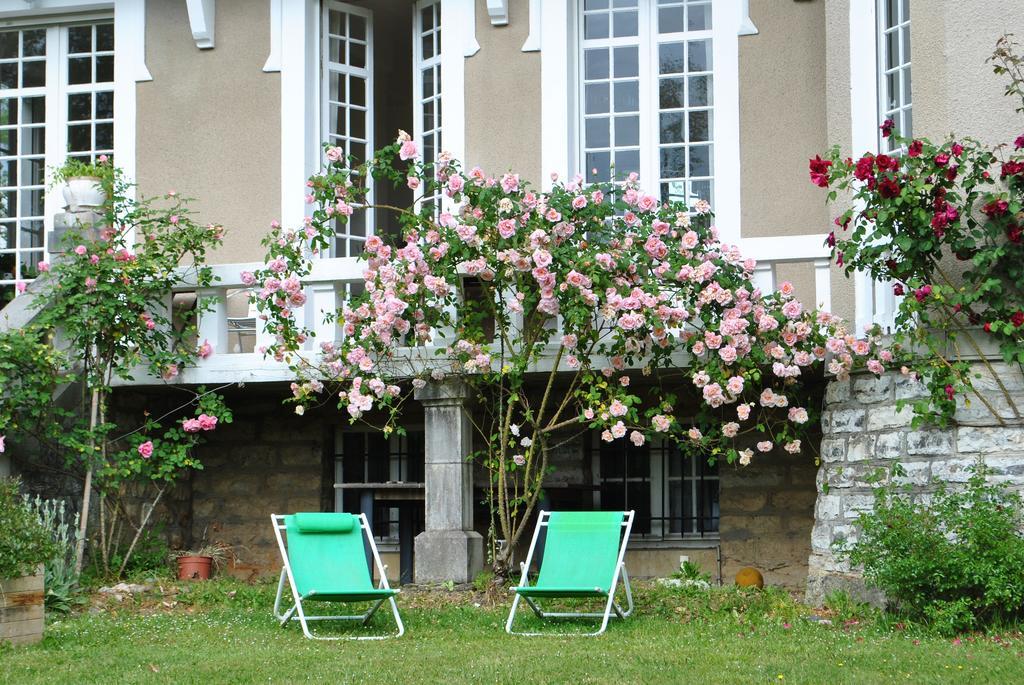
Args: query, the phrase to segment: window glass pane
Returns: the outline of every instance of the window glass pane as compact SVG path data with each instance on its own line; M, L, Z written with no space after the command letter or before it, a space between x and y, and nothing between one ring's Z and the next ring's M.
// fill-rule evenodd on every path
M661 158L661 176L664 178L681 177L685 177L686 173L685 158L685 148L681 147L673 147L669 148L661 148L660 154Z
M87 53L92 51L92 35L93 29L91 25L88 26L77 26L69 27L68 32L69 53Z
M365 68L366 64L366 45L354 42L349 44L349 64L354 67L359 68Z
M358 15L352 14L349 17L349 36L354 39L362 41L366 41L366 23L364 18Z
M617 12L613 13L613 33L615 37L629 37L638 35L638 12L634 11L626 11L624 12Z
M10 187L18 185L18 163L17 159L11 159L9 160L0 160L0 187Z
M615 107L615 112L634 112L639 110L639 84L635 81L619 82L614 84Z
M688 81L689 94L688 101L688 106L705 106L711 104L711 76L698 76L696 77L690 77Z
M611 158L609 152L588 152L586 155L586 180L590 182L610 181L610 172Z
M38 60L28 61L22 63L22 87L26 88L37 87L45 86L45 61Z
M711 67L711 48L710 41L693 41L688 44L688 70L692 72L697 71L710 71Z
M109 123L98 123L95 127L95 150L111 150L113 147L113 124Z
M584 37L587 39L596 39L607 38L609 25L608 14L600 14L586 15L584 19Z
M712 21L710 4L704 4L702 5L692 5L688 7L688 30L693 31L710 30Z
M607 147L610 145L609 122L607 118L592 118L585 121L585 143L587 148Z
M31 30L27 30L23 32L23 55L27 57L34 56L44 56L46 53L46 33L45 29L35 29Z
M21 122L23 125L28 124L40 124L45 123L45 96L38 96L36 97L28 97L22 99L22 115Z
M639 74L638 53L638 47L625 47L614 49L614 76L617 78L624 78L635 77Z
M684 12L684 7L665 7L658 10L659 32L666 33L680 32L685 29Z
M903 91L902 95L903 99L903 105L909 105L912 101L911 74L911 67L907 66L903 71L903 76L902 81Z
M18 45L19 39L19 31L5 31L0 33L0 58L5 59L10 59L17 58L19 49Z
M609 77L609 51L605 48L599 49L589 49L584 52L584 72L586 80L605 79Z
M608 9L609 5L609 0L585 0L584 7L585 10Z
M676 78L662 79L660 82L660 97L659 102L662 109L682 108L685 104L685 97L684 80Z
M0 89L13 89L18 87L18 65L15 63L8 63L6 64L0 64Z
M85 125L70 125L68 128L68 145L70 151L87 151L91 149L91 126L87 124Z
M685 59L685 43L668 43L659 45L659 73L664 74L682 73L684 71Z
M96 28L96 49L99 51L110 51L114 50L114 28L113 24L99 24Z
M711 147L708 145L693 145L689 147L689 177L710 175L710 161Z
M113 92L107 91L97 93L95 97L96 109L95 115L97 119L112 118L114 114L113 103Z
M633 172L639 173L640 169L640 165L639 150L617 150L615 154L615 175L621 178Z
M685 114L682 112L672 112L660 114L660 128L659 139L661 143L679 143L685 141L684 135L684 120Z
M88 57L70 58L68 61L69 74L68 72L68 82L71 84L79 84L90 83L92 80L92 58Z
M87 120L92 118L92 95L89 93L69 94L68 101L68 119L73 121L78 120Z
M617 145L624 146L639 145L639 116L626 116L624 117L616 117L615 122L615 140Z
M708 111L689 112L689 126L687 140L692 141L706 141L710 140L710 119Z
M609 111L609 88L608 84L588 84L585 88L585 110L587 114L605 113Z
M112 82L114 79L114 61L113 56L100 56L96 58L96 82Z

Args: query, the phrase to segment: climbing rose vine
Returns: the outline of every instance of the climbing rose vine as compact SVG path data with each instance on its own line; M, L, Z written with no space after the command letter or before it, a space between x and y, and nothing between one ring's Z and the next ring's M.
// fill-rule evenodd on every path
M777 448L791 453L811 451L806 435L820 411L808 403L803 382L825 369L841 378L862 365L880 374L890 356L868 339L857 340L832 314L804 307L786 282L776 292L762 293L750 280L756 263L720 241L707 202L666 204L641 189L635 174L618 183L585 185L580 178L554 181L550 191L538 191L513 172L492 176L477 168L466 170L444 153L436 163L421 160L414 142L403 134L368 164L351 170L340 148L325 147L327 167L308 181L311 216L300 229L276 227L264 243L270 248L265 269L242 275L256 290L257 303L275 340L266 352L290 363L299 376L292 387L299 412L329 391L352 420L374 420L387 432L398 429L403 402L419 387L455 377L473 389L482 450L477 455L490 471L495 533L510 551L522 531L550 465L549 452L572 433L593 429L606 441L670 440L689 456L744 464ZM337 229L369 203L379 215L392 211L402 226L401 235L366 238L364 282L334 313L341 335L307 351L309 333L295 315L307 303L303 280L311 271L314 255L327 252ZM371 204L364 180L369 178L414 190L418 203L412 210Z

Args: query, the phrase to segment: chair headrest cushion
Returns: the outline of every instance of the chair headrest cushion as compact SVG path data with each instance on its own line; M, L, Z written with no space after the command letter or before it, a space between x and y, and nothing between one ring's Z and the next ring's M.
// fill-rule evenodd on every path
M296 528L303 533L349 533L357 526L357 516L347 513L331 513L306 512L293 514L293 520Z

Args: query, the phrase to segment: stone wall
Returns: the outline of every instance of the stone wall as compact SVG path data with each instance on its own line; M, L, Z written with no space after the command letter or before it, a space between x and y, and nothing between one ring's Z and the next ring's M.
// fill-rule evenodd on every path
M896 401L917 399L927 394L923 385L894 371L879 378L868 375L831 383L826 393L822 427L821 465L817 475L817 498L807 584L807 600L819 603L831 589L844 589L870 601L880 602L881 595L865 587L858 570L835 558L831 550L835 541L855 538L854 520L860 511L870 509L873 502L873 476L899 462L906 471L904 479L924 497L940 483L964 483L970 476L969 468L981 458L992 471L992 479L1010 483L1024 491L1024 429L1014 407L1024 411L1024 379L1019 368L997 364L992 372L978 363L974 385L1006 423L1002 425L977 397L960 398L955 425L945 430L931 427L911 428L912 407L897 410Z

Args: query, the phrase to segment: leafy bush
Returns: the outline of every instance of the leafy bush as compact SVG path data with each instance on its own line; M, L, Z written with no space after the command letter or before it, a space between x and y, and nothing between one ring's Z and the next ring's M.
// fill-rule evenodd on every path
M68 614L78 599L80 574L75 571L75 550L80 537L78 513L72 518L68 516L65 500L46 500L37 495L34 499L25 494L23 500L24 506L31 511L42 526L49 532L54 545L54 553L45 563L45 600L47 610Z
M20 482L16 479L0 479L0 579L17 577L34 572L37 565L51 559L55 553L56 547L49 532L40 522L30 508L26 507L19 493Z
M979 461L964 488L950 489L943 483L929 501L912 498L908 487L897 482L902 470L897 466L889 483L876 489L873 510L860 514L856 523L861 533L855 542L836 545L839 555L864 568L866 582L884 591L897 608L912 620L923 622L944 634L983 628L1024 618L1024 516L1021 497L1003 485L986 481L988 469Z

